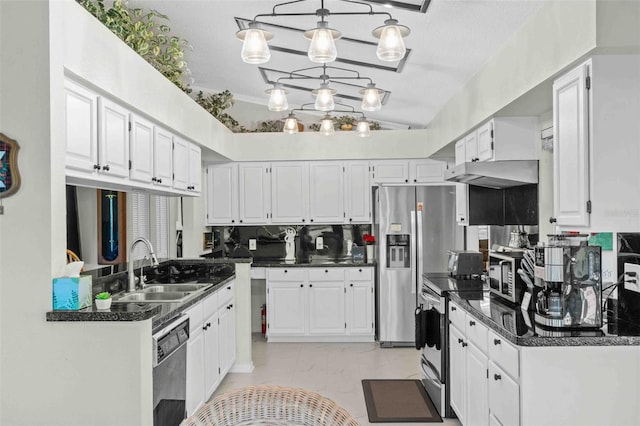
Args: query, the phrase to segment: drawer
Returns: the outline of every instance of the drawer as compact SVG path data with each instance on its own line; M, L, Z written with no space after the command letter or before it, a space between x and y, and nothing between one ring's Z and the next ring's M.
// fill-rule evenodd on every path
M309 276L309 281L344 281L345 277L345 270L342 268L314 268L308 270Z
M220 309L230 303L228 302L233 299L235 287L235 281L230 281L217 290L218 300L218 305Z
M517 379L519 376L519 352L517 348L505 339L489 329L488 343L489 351L488 351L490 360L500 367L513 377Z
M347 281L373 281L373 272L374 268L370 267L365 267L361 268L346 268L346 277Z
M197 329L201 327L204 319L203 314L203 302L199 302L191 307L184 313L189 317L190 335L194 334Z
M275 268L267 270L267 276L269 280L274 281L295 281L302 282L306 281L306 273L305 269L299 268Z
M451 323L457 327L460 331L464 333L466 329L465 324L466 313L458 305L453 302L450 302L448 308L448 316Z
M218 291L217 291L208 297L202 302L203 306L203 318L206 319L218 311L219 306L218 303Z
M470 341L479 349L486 355L488 352L487 346L488 332L488 328L471 315L467 313L466 318L466 335L469 341Z
M520 424L520 411L519 384L515 381L498 366L490 361L488 369L489 378L488 376L489 411L501 425L516 425Z

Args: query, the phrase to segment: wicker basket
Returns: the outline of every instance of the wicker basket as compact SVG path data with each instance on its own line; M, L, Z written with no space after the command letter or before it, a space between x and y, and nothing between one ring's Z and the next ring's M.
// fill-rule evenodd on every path
M350 416L348 412L333 401L318 394L301 389L272 386L251 386L236 389L220 395L204 405L191 416L182 422L180 426L239 425L297 425L358 426L358 422Z

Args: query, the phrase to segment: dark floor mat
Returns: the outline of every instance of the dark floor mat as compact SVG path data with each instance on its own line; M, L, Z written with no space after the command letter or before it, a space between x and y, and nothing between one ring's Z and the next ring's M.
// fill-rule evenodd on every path
M422 423L442 422L442 419L419 380L370 380L364 379L362 383L369 422L373 423L424 422Z

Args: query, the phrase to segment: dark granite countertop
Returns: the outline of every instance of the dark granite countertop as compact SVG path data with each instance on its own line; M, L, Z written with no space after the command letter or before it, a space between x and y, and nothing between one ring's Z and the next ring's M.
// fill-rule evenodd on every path
M252 267L332 267L372 267L376 266L376 262L369 263L355 262L350 259L320 259L306 260L286 261L282 259L255 259L252 264Z
M625 324L618 321L606 324L601 329L591 330L573 330L569 331L548 329L537 324L533 318L533 312L525 312L517 305L510 304L494 296L488 291L484 291L481 298L475 297L468 299L464 292L459 293L454 291L447 294L449 299L457 304L495 332L514 344L527 347L562 346L621 346L640 345L640 325L634 324Z

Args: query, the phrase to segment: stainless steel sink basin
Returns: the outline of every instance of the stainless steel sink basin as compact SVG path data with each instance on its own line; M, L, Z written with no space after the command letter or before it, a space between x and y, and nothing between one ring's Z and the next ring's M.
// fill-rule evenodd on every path
M213 284L208 284L154 284L146 286L141 292L146 293L155 293L178 292L192 292L196 291L203 290L212 286Z
M174 291L165 291L161 292L141 292L129 293L114 299L113 303L147 302L160 303L172 303L179 302L191 296L194 292Z

